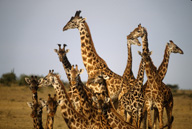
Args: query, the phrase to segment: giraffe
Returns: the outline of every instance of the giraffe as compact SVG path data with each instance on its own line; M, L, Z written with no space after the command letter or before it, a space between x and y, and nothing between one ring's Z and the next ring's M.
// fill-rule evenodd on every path
M119 102L119 106L121 106L117 109L122 109L120 110L124 111L125 116L125 120L130 123L131 122L130 120L132 119L132 125L133 125L139 128L141 123L142 115L144 104L144 95L142 90L144 75L144 71L145 63L142 58L141 60L137 76L138 77L134 80L133 85L133 86L130 91L124 94L121 98ZM138 53L142 56L141 52Z
M32 109L31 117L33 118L33 122L34 128L38 128L41 129L43 128L42 123L42 113L43 105L42 107L41 103L38 102L38 96L37 91L40 86L39 87L39 82L40 84L42 79L39 79L38 81L37 76L31 76L31 78L26 77L25 80L27 84L28 84L30 89L32 92L32 102L27 102L28 106Z
M93 96L92 98L94 102L96 107L98 108L99 112L102 112L99 114L97 115L101 115L101 113L104 115L105 119L107 119L107 122L112 129L133 129L137 128L131 125L125 121L124 120L121 115L118 114L113 105L111 100L110 99L107 88L107 86L105 86L106 90L101 93L98 92L94 93L93 91ZM108 77L106 77L102 79L99 82L99 84L106 85L106 80L110 78ZM100 82L103 81L102 83ZM97 83L96 81L95 83Z
M79 129L79 128L86 129L90 127L91 126L88 119L84 116L77 112L73 106L73 105L70 100L67 92L63 84L60 79L60 76L56 74L53 73L53 69L52 71L50 70L47 76L41 81L41 85L44 86L52 85L54 88L57 95L58 100L60 101L59 105L61 106L61 110L62 116L63 117L65 121L68 126L68 128Z
M68 59L66 54L69 52L69 49L65 49L65 47L68 45L64 44L63 43L63 48L61 48L61 44L58 44L59 48L58 50L56 49L53 50L57 53L57 54L59 58L60 62L62 62L65 72L69 81L69 84L71 84L70 76L71 75L67 74L68 69L71 69L71 64Z
M168 65L171 52L172 53L176 53L183 54L183 51L171 40L170 39L170 43L167 43L165 48L164 57L163 61L162 62L157 71L158 74L161 81L163 80L167 72ZM170 88L168 87L162 82L163 93L165 98L165 104L166 102L165 106L168 119L168 128L172 128L172 124L170 123L172 123L174 118L173 118L172 114L173 106L173 98L172 93ZM156 121L158 116L157 115L157 110L155 110L154 119L154 125L152 126L156 127ZM147 83L144 85L144 89L146 87Z
M39 79L38 81L37 76L31 76L31 78L26 77L25 80L26 82L29 86L30 90L31 90L33 95L32 96L32 102L36 103L33 101L38 101L38 96L37 91L39 87L39 83L40 83L42 79Z
M164 97L166 110L168 119L168 128L171 128L171 125L173 121L172 111L173 107L173 97L171 91L172 90L168 87L162 82L161 83L161 89L163 93ZM137 32L140 37L142 37L143 54L144 52L146 56L147 55L150 55L149 53L150 53L148 47L148 34L146 28L142 27L141 26L141 30ZM164 59L162 63L157 70L156 66L154 65L150 57L150 56L149 57L149 61L151 61L151 65L150 67L153 72L158 74L161 81L162 81L165 75L167 69L168 68L163 68L166 60ZM179 54L180 53L182 53L182 51L181 49L180 51L178 47L171 43L169 44L171 49L171 46L173 49L169 51L173 51L173 53L178 53L179 50ZM157 108L153 108L155 109L154 118L154 125L152 126L156 127L156 121L158 112ZM147 80L145 84L143 85L143 89L144 93L150 89L146 90L146 87L150 87ZM129 38L135 38L135 36L131 34ZM144 119L144 125L146 125L146 119ZM143 115L145 114L145 110L147 109L144 109L144 113ZM169 56L165 56L164 54L164 58ZM163 70L164 70L164 72L162 72ZM165 53L166 55L166 50ZM165 74L162 74L163 73Z
M31 102L27 102L27 104L32 110L31 115L30 115L33 119L33 123L34 129L43 129L42 120L43 105L43 104L35 100Z
M127 64L123 74L123 83L127 84L127 85L123 85L122 90L120 93L119 98L118 96L119 100L120 100L123 95L129 91L135 80L135 78L132 71L132 56L131 45L136 45L141 46L141 44L138 39L140 36L141 38L141 34L138 32L141 32L142 27L140 23L138 26L138 27L133 30L127 37L127 41L128 55ZM130 86L127 86L128 84Z
M74 17L71 18L68 23L64 26L63 31L65 31L69 29L73 29L77 28L78 29L80 33L81 45L81 53L83 62L88 74L88 78L91 77L93 77L95 73L98 73L98 70L101 69L104 74L110 77L111 78L107 80L107 84L109 89L110 96L113 102L116 103L118 99L119 94L121 91L121 89L122 85L127 85L123 83L122 84L123 79L120 75L118 75L109 69L106 62L98 55L94 46L90 31L90 30L86 21L85 22L86 18L83 18L79 16L81 12L82 11L77 11Z
M83 70L82 69L78 70L78 68L77 64L75 69L73 65L71 69L71 70L68 71L71 77L72 84L76 84L73 86L76 87L78 89L76 93L79 93L80 97L81 110L83 115L87 118L88 118L91 124L91 127L89 128L96 128L101 129L101 128L105 129L106 128L108 129L109 127L106 121L106 119L104 119L103 115L97 115L100 114L100 110L99 112L98 109L93 107L93 103L90 99L92 95L91 96L91 92L92 90L87 87L83 85L79 85L81 86L80 88L78 84L79 82L80 74L81 74ZM94 81L95 86L97 84L102 85L99 83L102 83L100 79L102 78L98 76L98 77L95 78L98 79ZM91 85L90 82L89 85Z
M149 52L148 45L147 31L143 26L143 34L142 38L143 48L143 54L146 65L145 64L145 69L148 80L144 86L144 97L145 99L144 112L147 111L147 115L148 123L149 128L152 128L151 113L151 109L154 109L154 120L153 127L156 128L156 124L157 116L159 119L159 126L160 128L164 128L163 123L163 110L165 106L166 108L166 109L168 120L168 128L171 128L173 120L172 112L173 106L173 97L170 89L163 83L161 78L158 73L158 71L154 64L153 63L151 58L150 55L151 52ZM146 121L144 121L144 125L146 125Z
M41 100L40 100L43 105L43 106L47 108L47 119L45 129L53 129L54 120L54 116L57 110L57 107L59 103L59 101L57 101L56 96L56 94L54 94L54 98L53 96L52 98L50 94L48 94L48 100L47 101Z
M159 76L160 76L161 80L163 80L167 72L168 66L170 55L172 53L176 53L183 54L183 51L171 40L170 39L170 43L167 43L164 54L164 57L162 62L157 71Z

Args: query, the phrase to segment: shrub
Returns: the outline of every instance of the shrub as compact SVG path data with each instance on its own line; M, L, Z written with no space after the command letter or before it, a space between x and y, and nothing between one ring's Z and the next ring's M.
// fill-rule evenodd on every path
M14 72L14 71L9 72L11 73L7 73L3 74L0 80L0 84L1 83L7 86L10 86L11 84L16 82L16 76Z

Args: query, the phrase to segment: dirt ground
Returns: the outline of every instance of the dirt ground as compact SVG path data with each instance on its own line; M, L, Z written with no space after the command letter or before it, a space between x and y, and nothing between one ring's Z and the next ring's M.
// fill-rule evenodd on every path
M33 124L31 116L30 118L31 109L27 106L27 102L31 102L32 100L32 94L30 90L27 86L14 86L14 85L9 87L0 85L0 129L33 129ZM174 105L173 114L174 116L173 129L192 129L192 91L189 91L182 90L178 91L174 97ZM61 115L60 111L60 107L59 106L57 112L55 116L54 128L57 129L67 129L67 127ZM53 96L55 92L53 88L51 87L42 87L38 92L38 97L47 100L48 96L48 92L49 93ZM43 124L45 127L46 119L46 110L44 107L43 114ZM165 116L164 118L164 124L166 123ZM167 111L164 111L164 117L166 112Z

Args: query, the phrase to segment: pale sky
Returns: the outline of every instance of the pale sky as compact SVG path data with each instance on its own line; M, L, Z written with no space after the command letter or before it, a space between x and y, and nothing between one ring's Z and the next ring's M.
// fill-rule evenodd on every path
M70 51L67 56L72 64L77 64L81 68L85 69L81 58L80 39L79 31L76 29L70 30L63 32L62 30L65 25L77 10L81 10L81 16L87 18L87 22L89 26L97 53L105 60L111 70L117 74L122 75L126 66L127 60L127 44L126 36L137 27L140 22L142 26L147 27L148 33L149 49L154 52L151 57L154 63L158 68L163 58L163 56L166 43L172 40L184 51L184 55L176 54L171 54L167 75L165 76L164 83L169 84L177 84L182 89L192 89L191 82L191 71L192 61L191 54L192 44L191 40L192 32L192 0L161 0L156 1L152 0L99 0L95 1L85 0L72 0L68 1L60 0L56 1L46 0L39 1L35 0L16 0L0 0L0 76L4 73L10 72L13 68L18 78L20 74L35 75L47 75L49 69L53 69L60 74L62 80L67 81L65 73L56 53L54 52L54 48L58 48L57 44L67 44ZM136 78L141 57L138 55L137 51L142 51L141 47L136 46L132 46L133 62L133 71ZM85 70L81 77L83 81L87 81L87 74Z

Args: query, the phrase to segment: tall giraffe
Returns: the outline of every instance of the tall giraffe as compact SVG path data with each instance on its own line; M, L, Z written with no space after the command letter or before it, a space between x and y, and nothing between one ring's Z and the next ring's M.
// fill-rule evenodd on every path
M164 101L166 109L168 120L168 127L171 128L173 120L172 112L173 106L173 98L170 88L166 86L163 82L161 82L161 86L164 97L165 103ZM148 47L148 34L146 28L142 27L141 28L140 32L139 30L138 33L142 38L142 40L143 52L147 53L144 55L150 55L148 54L150 53ZM159 75L160 80L163 80L164 76L165 76L166 72L167 69L168 68L162 68L165 66L162 64L166 64L166 60L163 60L163 61L158 70L158 72L156 66L153 64L151 59L150 56L148 56L150 62L151 60L151 67L150 67L153 72ZM175 51L177 53L179 50L181 54L182 53L176 46L170 43L171 44L170 47L170 49L172 45L173 49L169 51ZM154 107L155 111L155 114L154 112L155 118L154 116L155 121L154 119L154 125L153 125L155 128L156 124L157 115L158 110L155 108ZM145 91L148 91L144 88L149 87L148 80L146 80L148 81L144 84L143 89L145 95ZM135 38L134 35L130 35L129 39L130 38ZM145 124L143 125L146 125L146 119L143 120L145 120L144 122ZM164 57L168 57L166 56L164 55ZM165 73L163 74L161 73L163 73ZM177 50L174 50L175 49ZM164 69L166 69L166 70L165 70ZM163 69L164 71L164 72L163 71Z
M105 80L110 78L106 77L101 80L100 81L100 85L102 80L103 81L102 84L103 85L106 85L105 87L106 89L106 91L104 91L101 93L95 92L97 93L93 93L93 97L92 98L95 103L95 105L101 113L97 115L101 115L103 114L105 118L106 120L107 118L107 122L112 129L133 129L137 128L131 125L125 121L124 120L121 115L118 114L113 105L110 99L107 88L106 82L107 81Z
M101 69L104 74L109 76L111 78L107 80L107 84L109 88L109 92L112 99L112 100L117 102L119 94L121 91L122 84L123 78L120 76L111 71L108 67L106 63L97 53L94 46L91 35L88 25L85 20L87 20L86 19L79 16L81 11L77 11L74 17L72 17L68 23L64 26L63 31L65 31L69 29L73 29L77 28L78 29L80 33L81 45L81 53L84 65L87 71L88 75L88 77L93 77L95 73L98 73L98 70Z
M133 86L130 91L124 94L121 98L119 102L119 106L120 106L118 109L125 112L123 112L125 115L125 120L130 123L132 118L132 125L133 125L139 128L141 123L142 118L142 114L144 105L144 95L142 90L144 75L144 71L145 63L142 57L140 64L137 76L138 77L134 80L133 85ZM138 53L142 56L141 52Z
M161 80L163 80L167 72L169 60L170 58L170 54L172 53L176 53L183 54L183 51L171 40L170 39L170 43L167 43L164 54L164 57L162 62L158 69L158 72L157 70L159 77L160 75Z
M78 129L80 128L85 129L89 128L91 126L88 119L84 116L77 112L73 106L70 100L67 92L64 86L59 77L59 75L53 73L53 70L52 72L50 71L46 77L42 80L41 85L44 86L52 85L54 88L57 95L58 100L60 101L59 105L61 106L61 110L62 116L64 119L69 128Z
M59 103L56 98L56 94L54 94L54 98L53 96L52 98L50 94L48 94L48 100L46 101L40 100L44 107L45 106L47 109L47 119L45 129L53 129L54 120L54 116L57 110L57 107Z
M33 123L34 129L43 129L42 120L42 118L43 106L44 108L43 104L35 100L31 102L27 102L27 104L32 110L31 115L30 115L33 119Z
M141 46L141 44L138 39L140 36L141 38L141 34L138 32L141 32L142 28L141 24L139 24L138 27L133 30L127 37L127 42L128 54L127 65L124 72L123 77L123 83L127 85L123 85L122 90L120 93L119 98L118 96L119 100L120 100L123 95L128 92L129 92L130 88L133 86L135 79L134 74L133 76L132 65L132 56L131 45L136 45ZM128 85L130 86L127 86Z

